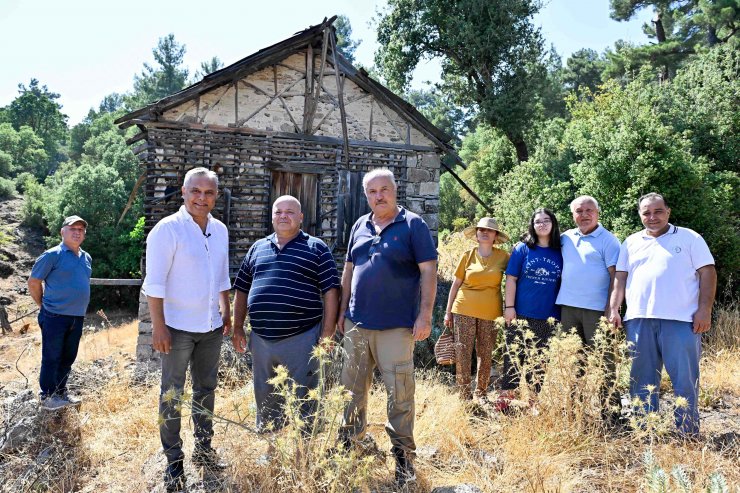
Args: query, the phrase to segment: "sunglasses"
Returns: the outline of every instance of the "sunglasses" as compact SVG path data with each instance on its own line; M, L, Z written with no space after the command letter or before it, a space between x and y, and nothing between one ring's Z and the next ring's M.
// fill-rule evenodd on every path
M375 254L376 248L379 243L380 243L381 239L382 238L378 235L373 238L372 242L368 251L368 256L371 257Z

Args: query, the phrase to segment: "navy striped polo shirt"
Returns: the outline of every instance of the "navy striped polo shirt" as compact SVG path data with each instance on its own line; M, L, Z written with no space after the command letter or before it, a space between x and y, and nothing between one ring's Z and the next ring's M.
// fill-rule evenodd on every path
M335 260L324 241L300 231L299 235L279 250L275 233L256 242L245 256L235 281L234 288L248 294L248 314L252 331L264 338L280 339L301 333L315 326L322 319L323 313L322 295L329 290L340 286Z

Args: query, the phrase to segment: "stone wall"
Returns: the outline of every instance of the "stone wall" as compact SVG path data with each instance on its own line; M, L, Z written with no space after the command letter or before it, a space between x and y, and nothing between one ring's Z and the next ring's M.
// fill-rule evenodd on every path
M409 210L422 216L429 227L436 242L439 228L439 192L440 170L440 155L431 153L418 153L414 156L409 157L407 161L407 170L406 201Z

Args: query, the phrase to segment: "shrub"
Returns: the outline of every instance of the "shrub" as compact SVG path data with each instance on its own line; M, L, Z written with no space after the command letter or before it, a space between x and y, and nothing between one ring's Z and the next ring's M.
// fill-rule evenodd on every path
M31 182L38 184L36 177L32 173L28 172L23 172L16 177L15 182L16 190L21 193L25 192Z
M0 198L7 198L15 196L16 189L15 188L15 182L11 179L0 177Z

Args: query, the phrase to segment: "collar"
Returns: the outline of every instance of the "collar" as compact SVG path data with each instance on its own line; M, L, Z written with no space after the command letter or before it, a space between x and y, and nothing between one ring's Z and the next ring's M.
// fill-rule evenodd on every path
M601 224L601 222L597 223L597 228L591 232L587 234L582 234L579 228L575 228L575 233L573 233L577 236L586 237L592 236L590 237L597 237L601 235L605 229Z
M289 241L283 248L283 250L289 245L296 241L296 240L307 241L309 237L309 235L300 229L298 235ZM275 232L274 232L266 237L266 239L273 244L280 250L277 240L277 236Z
M668 224L668 229L664 234L659 236L660 237L654 237L648 234L646 229L645 228L642 232L642 237L645 239L658 239L668 235L676 234L678 230L678 227L669 223Z
M63 252L68 251L74 255L74 251L73 251L62 242L61 241L59 245L60 249ZM76 256L81 257L84 253L84 251L80 246L78 255Z
M195 222L193 218L187 210L184 204L180 206L180 208L177 214L186 221L189 221L199 227ZM206 227L206 231L208 229L208 225L213 217L210 212L208 215L208 222Z
M403 206L398 206L399 211L394 219L386 228L393 224L406 221L406 210ZM372 220L374 216L374 212L370 212L366 224L374 231L373 225L372 224Z

